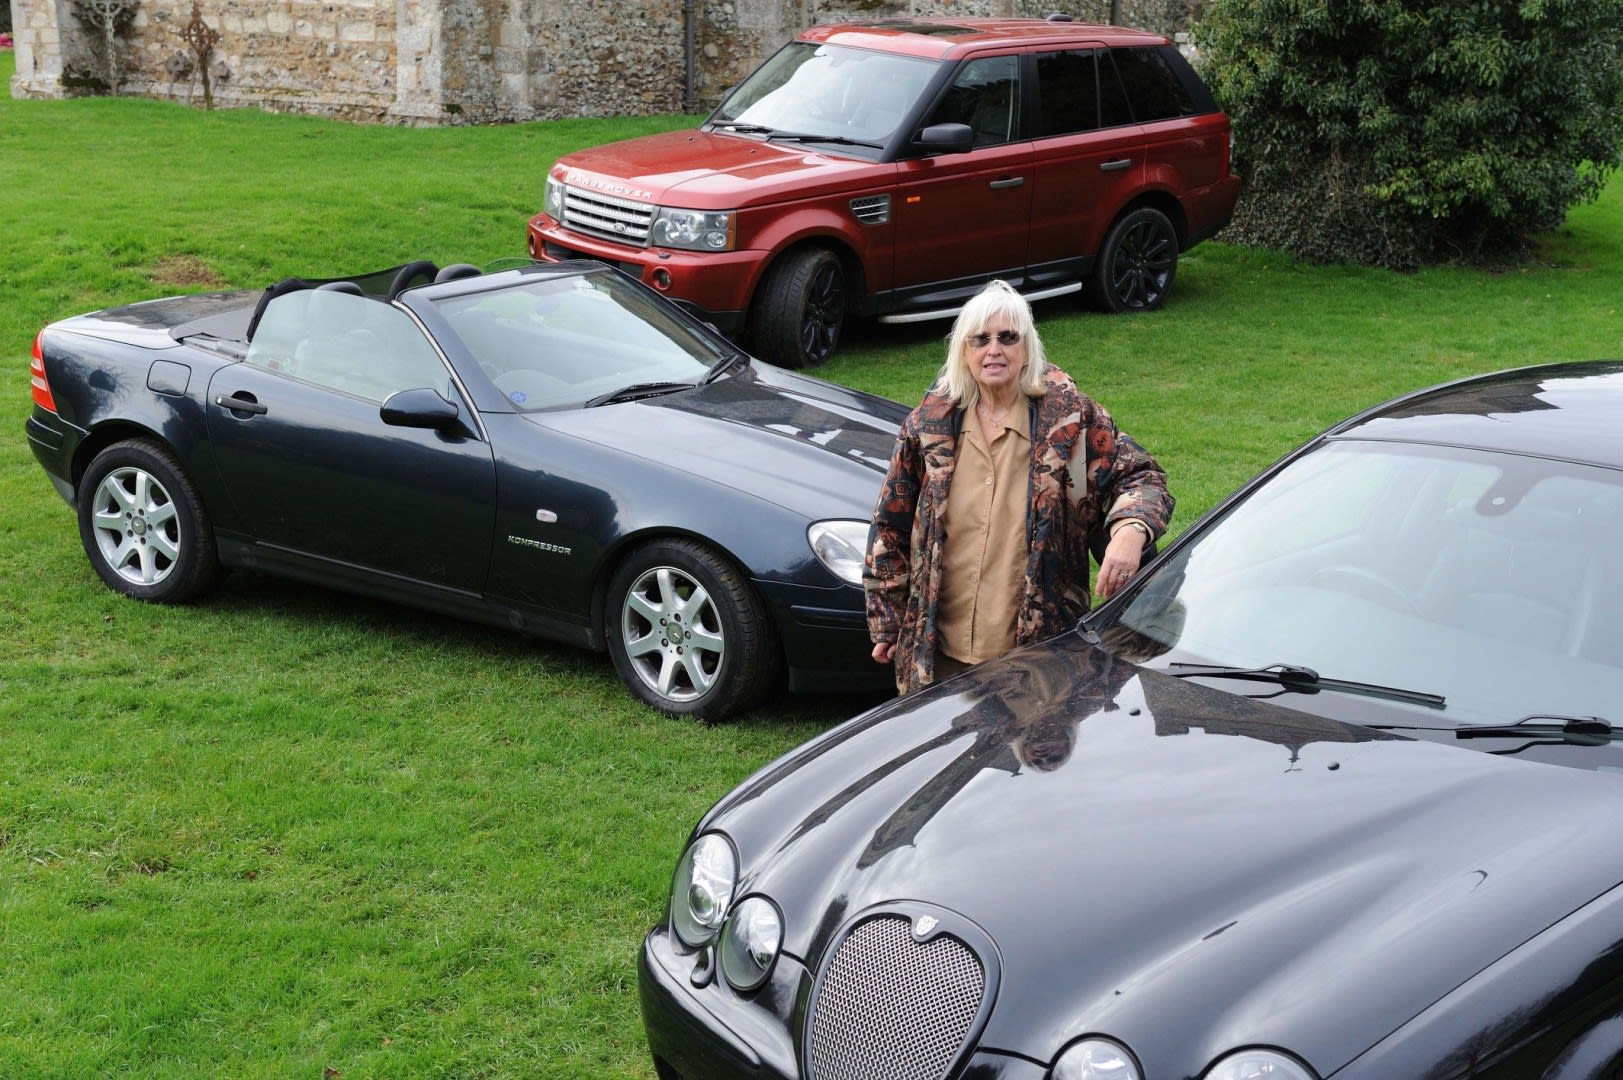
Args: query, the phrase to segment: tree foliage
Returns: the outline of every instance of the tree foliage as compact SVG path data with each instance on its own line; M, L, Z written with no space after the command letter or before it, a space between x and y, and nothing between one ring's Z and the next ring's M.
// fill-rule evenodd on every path
M1537 234L1559 225L1569 207L1596 198L1623 151L1623 4L1616 0L1207 0L1196 34L1207 79L1234 123L1236 165L1247 187L1227 237L1239 242L1281 248L1313 261L1350 261L1400 268L1456 259L1491 263L1523 255Z

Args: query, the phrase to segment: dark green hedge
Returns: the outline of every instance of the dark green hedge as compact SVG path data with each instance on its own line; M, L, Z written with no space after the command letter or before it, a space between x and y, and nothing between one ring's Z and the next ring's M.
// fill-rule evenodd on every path
M1524 255L1537 234L1561 223L1568 208L1597 196L1623 149L1623 2L1611 0L1207 0L1196 33L1202 69L1234 123L1237 165L1247 187L1226 240L1284 249L1312 261L1351 261L1403 269L1440 261L1498 262Z

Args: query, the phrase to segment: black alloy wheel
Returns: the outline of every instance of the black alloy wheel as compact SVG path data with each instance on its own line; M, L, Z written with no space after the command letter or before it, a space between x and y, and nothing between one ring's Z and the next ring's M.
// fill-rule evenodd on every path
M762 358L784 367L797 369L819 365L827 361L836 350L847 307L847 287L844 267L836 254L825 248L809 248L791 253L773 265L761 287L751 317L751 337L756 350Z
M1125 215L1111 227L1097 261L1090 286L1093 298L1102 310L1113 313L1154 310L1162 305L1175 277L1179 247L1176 231L1164 213L1149 207L1141 207Z

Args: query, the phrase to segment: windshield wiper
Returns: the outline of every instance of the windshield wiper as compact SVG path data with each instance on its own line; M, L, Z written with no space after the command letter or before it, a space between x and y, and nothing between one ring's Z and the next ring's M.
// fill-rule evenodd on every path
M869 141L857 140L838 135L825 135L783 132L772 132L768 137L775 141L784 141L805 143L810 142L821 142L840 145L862 146L872 148L882 148L882 144Z
M1535 714L1510 725L1499 725L1464 727L1455 730L1458 739L1485 738L1528 738L1577 745L1608 745L1614 740L1614 729L1610 722L1598 716L1560 716Z
M587 400L582 407L589 408L612 403L629 401L692 389L697 384L690 382L648 382L632 384Z
M707 385L719 378L736 364L747 359L742 352L735 352L723 357L711 365L704 376L700 378L697 385Z
M860 146L878 149L882 148L882 144L869 141L856 140L845 136L802 133L783 131L767 126L741 121L720 121L713 123L713 127L727 130L735 133L764 135L770 139L793 142L819 142L840 145Z
M1284 663L1252 668L1174 662L1169 666L1188 670L1167 672L1175 678L1203 677L1236 679L1272 683L1292 691L1309 694L1327 690L1384 698L1440 709L1445 706L1445 698L1441 695L1395 687L1323 677L1312 668Z

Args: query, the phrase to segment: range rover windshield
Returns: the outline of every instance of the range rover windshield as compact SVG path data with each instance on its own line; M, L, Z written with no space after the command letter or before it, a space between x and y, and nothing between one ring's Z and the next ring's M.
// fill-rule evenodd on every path
M1393 726L1510 724L1530 716L1618 718L1623 684L1623 478L1612 469L1474 450L1335 440L1294 462L1230 509L1143 580L1116 619L1090 622L1106 648L1170 673L1200 676L1188 664L1237 668L1215 686L1369 724L1370 709L1390 713ZM1309 668L1320 677L1412 692L1348 701L1343 695L1286 677L1271 684L1245 669Z
M792 42L773 55L729 96L710 119L710 127L762 135L811 137L804 141L854 142L878 147L886 144L913 108L937 69L935 62L839 46Z

